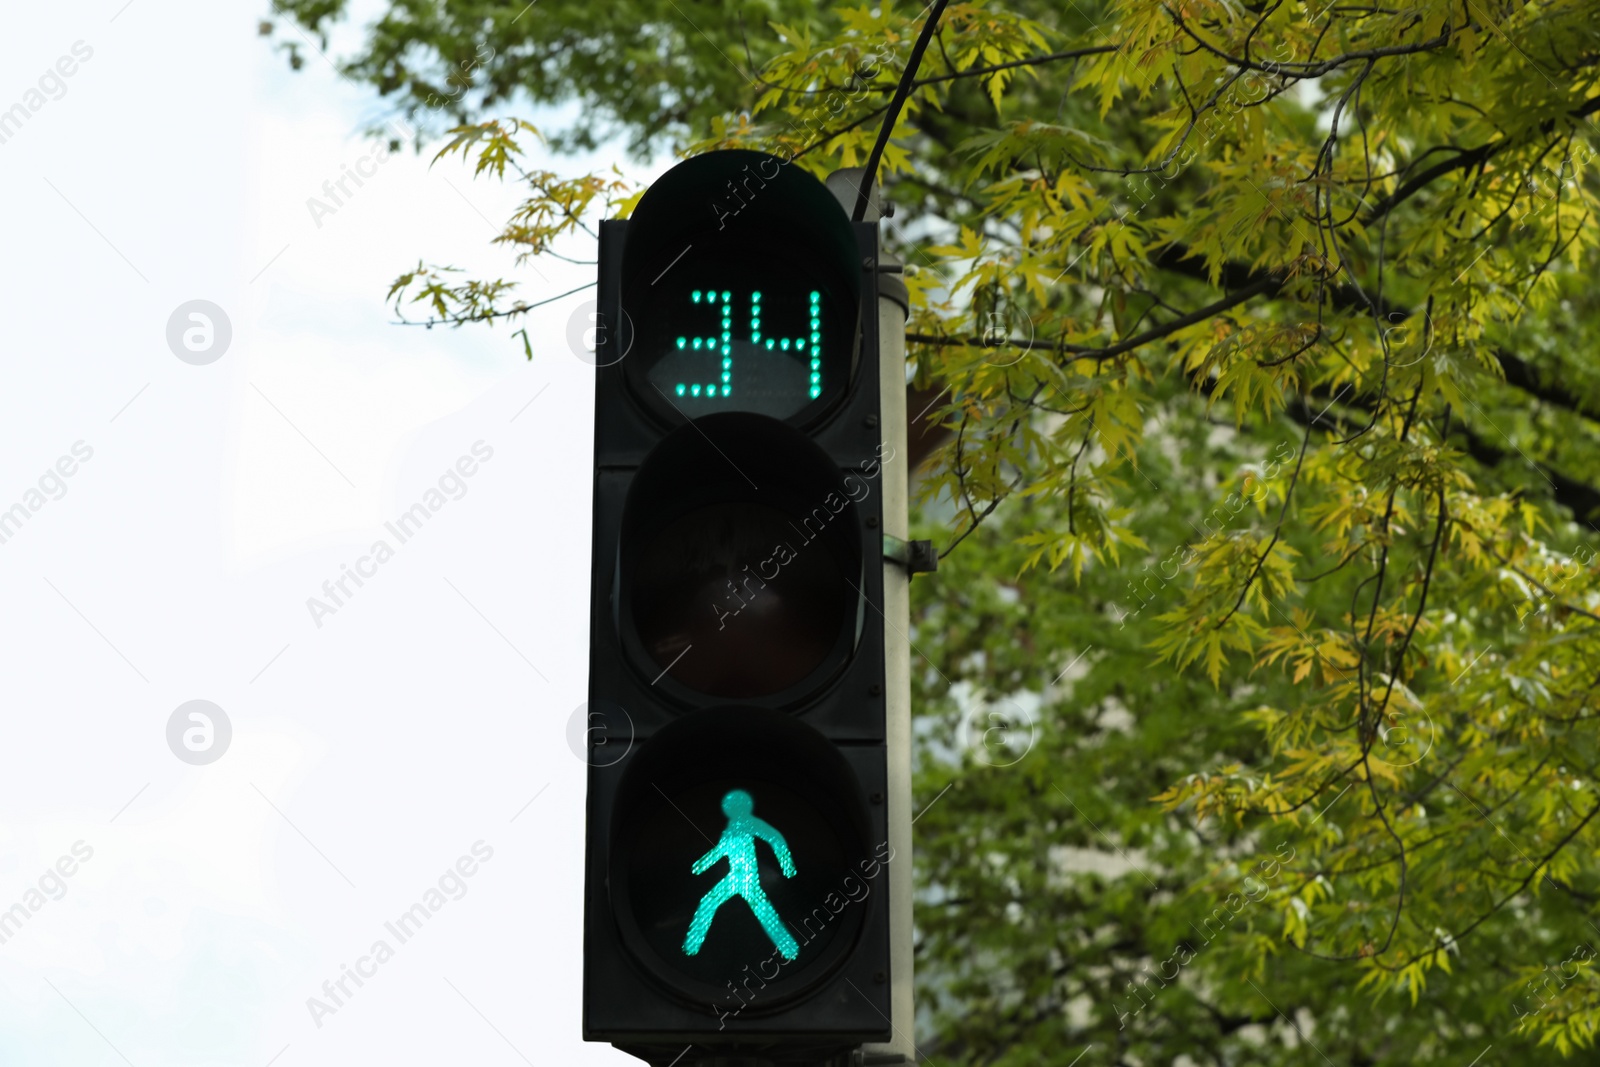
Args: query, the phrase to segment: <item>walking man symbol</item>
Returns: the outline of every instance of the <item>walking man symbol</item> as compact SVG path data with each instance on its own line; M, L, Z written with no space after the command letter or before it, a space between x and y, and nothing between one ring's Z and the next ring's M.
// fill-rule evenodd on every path
M755 844L757 838L766 842L775 854L785 879L795 877L796 869L786 841L781 833L753 814L753 799L748 792L734 788L723 797L721 806L729 821L716 845L692 865L691 874L700 875L722 858L728 859L729 873L703 896L692 919L683 947L685 954L692 956L698 953L709 931L718 908L735 896L743 897L769 938L786 960L795 960L800 948L782 922L760 884Z

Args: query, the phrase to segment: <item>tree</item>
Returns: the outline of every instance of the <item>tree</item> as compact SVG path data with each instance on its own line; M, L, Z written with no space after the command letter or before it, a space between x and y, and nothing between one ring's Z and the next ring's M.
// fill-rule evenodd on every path
M1597 736L1600 486L1594 139L1600 24L1578 3L1411 5L1153 0L1057 4L1018 0L949 4L883 157L914 302L911 360L944 441L922 480L921 522L942 544L941 573L914 583L919 727L919 1044L940 1063L1470 1063L1483 1054L1551 1063L1592 1046L1600 1020ZM928 9L906 4L818 11L793 3L614 3L614 26L575 47L584 8L546 0L526 22L495 5L396 3L344 68L415 108L469 45L498 57L464 79L496 104L521 87L537 102L577 98L629 135L634 148L762 147L819 174L864 160ZM531 255L637 194L614 176L563 177L515 170L527 125L486 119L471 91L458 95L451 151L529 184L529 200L501 237ZM517 315L506 282L465 282L419 266L390 295L452 324ZM277 0L276 8L320 33L342 4ZM593 132L574 128L557 145L587 144Z

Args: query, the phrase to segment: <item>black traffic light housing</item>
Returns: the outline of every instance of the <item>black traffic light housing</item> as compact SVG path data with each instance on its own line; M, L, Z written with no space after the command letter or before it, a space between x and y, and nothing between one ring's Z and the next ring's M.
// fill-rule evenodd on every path
M905 877L887 844L881 467L876 226L851 222L833 195L813 177L764 153L725 150L690 159L660 177L627 220L601 223L599 259L583 1034L661 1065L739 1056L739 1063L834 1064L860 1043L890 1038L888 878ZM689 930L710 915L697 946ZM709 913L718 890L735 894Z

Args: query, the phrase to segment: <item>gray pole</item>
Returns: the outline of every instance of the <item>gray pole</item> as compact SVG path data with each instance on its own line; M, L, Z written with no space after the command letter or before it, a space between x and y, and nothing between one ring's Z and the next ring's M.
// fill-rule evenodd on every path
M887 766L889 841L892 852L889 885L891 920L891 1001L893 1036L890 1042L863 1046L863 1064L914 1063L912 803L909 617L909 571L903 563L885 560L882 619L885 629ZM894 452L885 451L881 483L884 533L904 543L909 533L908 506L909 460L907 441L905 329L909 308L908 292L897 270L900 260L880 249L878 318L882 439ZM846 168L829 176L827 183L847 212L854 208L864 168ZM863 221L880 222L880 203L876 183Z

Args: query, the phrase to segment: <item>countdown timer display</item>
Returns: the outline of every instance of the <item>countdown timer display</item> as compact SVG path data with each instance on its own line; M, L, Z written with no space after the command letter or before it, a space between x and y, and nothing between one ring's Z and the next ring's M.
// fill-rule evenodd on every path
M654 309L660 326L652 330L645 355L649 365L645 377L649 387L690 418L719 411L748 411L785 419L824 397L843 370L837 358L837 323L823 289L784 285L757 287L748 282L738 285L681 285L659 296Z

